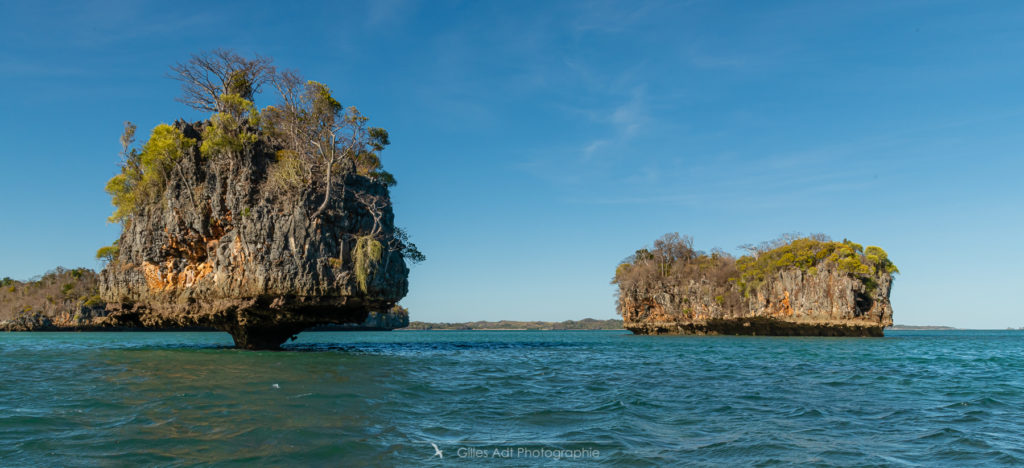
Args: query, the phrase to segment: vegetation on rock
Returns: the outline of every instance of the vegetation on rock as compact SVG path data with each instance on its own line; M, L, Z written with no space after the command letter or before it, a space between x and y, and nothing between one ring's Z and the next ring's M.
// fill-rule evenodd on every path
M378 241L370 236L362 236L357 239L356 246L354 251L355 261L355 274L361 291L368 292L368 287L367 283L374 267L380 261L382 252L382 244Z
M144 207L159 202L171 174L177 172L178 180L189 183L180 163L185 154L194 149L212 164L224 163L260 149L271 149L274 155L263 186L270 196L295 200L311 192L319 192L322 200L311 218L320 216L332 198L339 196L335 182L348 174L357 174L389 186L397 184L393 175L383 170L380 154L391 142L386 129L367 126L369 119L353 107L344 108L325 84L303 78L293 70L277 71L267 57L244 58L229 50L219 50L195 55L187 62L172 66L172 77L183 83L183 96L178 100L196 109L213 112L198 139L186 137L180 128L165 124L157 125L141 148L134 148L136 126L127 121L121 138L122 160L119 173L109 180L106 187L116 211L108 218L112 222L127 222ZM426 259L403 231L400 236L374 239L400 248L407 260L415 263ZM271 84L279 96L279 103L258 109L253 101L265 84ZM109 261L116 259L116 251L107 249L101 257ZM384 207L377 205L367 207L378 210ZM200 208L192 195L195 208ZM187 187L190 192L198 188Z
M742 300L742 295L736 284L740 275L735 258L726 252L716 249L708 253L694 249L692 237L681 236L677 233L670 233L655 241L652 249L643 248L638 250L619 264L612 282L619 285L620 290L643 289L647 290L662 289L672 286L698 283L709 290L705 293L724 305L738 305Z
M94 271L83 268L70 269L59 267L38 277L25 281L18 281L7 277L0 281L0 329L17 330L44 329L60 326L69 327L89 325L89 320L95 316L101 315L105 303L100 297L98 291L98 277Z
M832 336L878 336L891 321L892 312L889 300L893 275L899 271L880 247L865 247L848 240L836 242L821 234L809 236L789 235L755 246L743 246L748 254L737 258L717 249L707 253L695 250L689 237L669 234L657 240L651 249L640 249L618 265L612 282L618 285L618 310L631 331L642 333L818 334Z
M832 241L825 236L820 234L807 237L788 236L756 246L745 246L750 253L736 260L736 266L740 273L739 279L734 279L745 294L754 289L769 276L786 269L798 269L813 275L817 273L818 266L826 262L834 265L840 270L865 281L881 272L892 274L899 271L880 247L870 246L864 249L861 245L845 239L841 242Z
M689 281L704 281L712 284L723 294L715 294L716 299L723 303L732 285L737 287L736 291L745 294L754 289L767 278L782 270L797 269L813 275L824 264L829 263L847 274L866 279L882 272L890 274L898 273L897 267L893 264L884 250L875 246L864 247L849 240L837 242L820 233L806 237L791 234L755 246L749 245L741 246L749 253L737 259L717 248L708 253L693 249L692 237L671 233L655 241L652 249L642 248L618 264L612 283L624 289L652 285L683 284Z
M119 254L119 240L115 240L113 244L109 246L104 246L97 250L96 254L96 258L101 261L104 265L108 264L114 261L118 258Z
M425 259L403 230L396 227L388 187L395 185L395 178L383 169L380 154L391 142L387 130L370 126L369 119L354 107L344 107L327 85L302 78L296 71L278 71L268 57L245 58L225 49L198 54L172 68L172 77L182 82L181 102L210 114L208 121L157 125L143 144L135 145L135 126L127 122L122 137L121 171L106 184L115 209L109 220L123 224L120 240L96 253L106 264L100 289L114 311L109 319L130 322L128 326L181 327L213 327L230 332L239 346L250 348L274 347L305 328L324 323L361 323L369 313L385 312L408 292L408 264ZM274 90L276 103L261 107L256 104L264 89Z

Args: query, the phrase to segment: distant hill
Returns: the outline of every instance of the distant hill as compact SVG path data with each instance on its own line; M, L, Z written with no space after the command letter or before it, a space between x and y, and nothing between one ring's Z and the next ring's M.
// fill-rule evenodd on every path
M106 314L104 301L100 298L98 288L98 276L94 271L83 268L70 269L59 267L43 275L26 281L19 281L8 278L0 279L0 331L22 331L68 329L88 329L97 327L99 322Z
M571 320L560 322L528 321L512 321L506 320L496 321L481 321L457 323L436 323L413 321L407 327L398 330L588 330L623 329L623 321L618 319L600 320L587 318L580 320Z
M898 324L887 327L886 326L886 330L956 330L957 328L946 326L917 325L909 325Z

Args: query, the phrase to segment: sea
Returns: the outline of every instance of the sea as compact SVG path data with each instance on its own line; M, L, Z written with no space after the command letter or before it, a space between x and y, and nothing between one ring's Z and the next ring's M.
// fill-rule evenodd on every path
M615 331L457 331L305 332L279 352L232 350L229 335L216 332L0 333L0 466L763 466L788 465L847 466L959 466L1024 465L1024 331L889 331L884 338L639 336Z

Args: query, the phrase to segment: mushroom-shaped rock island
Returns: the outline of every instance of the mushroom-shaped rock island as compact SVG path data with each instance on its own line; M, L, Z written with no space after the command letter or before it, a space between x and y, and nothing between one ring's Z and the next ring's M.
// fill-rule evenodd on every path
M790 236L756 246L745 246L749 254L737 259L719 250L707 253L694 250L691 238L670 234L656 241L652 249L640 249L618 265L613 282L619 286L617 307L626 328L637 334L709 334L843 336L882 336L884 327L892 325L892 310L889 299L894 274L899 272L881 248L862 246L850 241L835 242L822 235L808 237Z
M301 79L293 72L276 72L265 58L247 59L219 49L171 68L183 84L185 104L213 113L207 121L156 126L145 143L134 145L134 126L126 123L121 170L106 186L116 208L111 220L124 226L118 241L101 250L108 262L100 276L100 291L109 311L107 325L154 327L210 327L229 332L240 349L273 349L306 328L327 324L361 324L373 313L388 313L408 291L406 260L418 261L423 257L394 224L388 188L395 179L381 168L379 153L389 144L387 131L367 126L367 119L354 108L343 108L324 84ZM281 98L277 104L257 110L253 97L261 87L273 87Z

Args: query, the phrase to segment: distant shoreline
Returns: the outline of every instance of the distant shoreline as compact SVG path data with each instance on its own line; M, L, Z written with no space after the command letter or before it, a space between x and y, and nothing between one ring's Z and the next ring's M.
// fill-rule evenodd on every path
M624 330L622 320L615 319L601 320L589 318L578 320L570 320L558 322L534 321L513 321L509 320L461 322L453 323L443 322L439 323L412 321L408 327L397 329L403 331L428 330L471 330L514 331L565 330Z
M400 328L392 331L401 332L426 331L626 331L626 328L599 328L577 329L555 328L432 328L422 329Z
M390 331L625 331L620 320L600 320L588 318L576 321L549 322L537 321L526 322L505 320L499 321L450 322L411 322L408 327L394 329ZM10 332L160 332L213 332L218 330L200 327L182 328L90 327L47 327L33 330L0 330ZM1024 330L1024 328L986 329L961 328L935 325L911 325L897 324L884 329L888 331L991 331ZM313 328L303 331L310 332L353 331L389 331L381 328L362 328L327 325Z
M952 330L962 330L954 327L944 326L922 325L909 325L897 324L885 328L885 330Z

